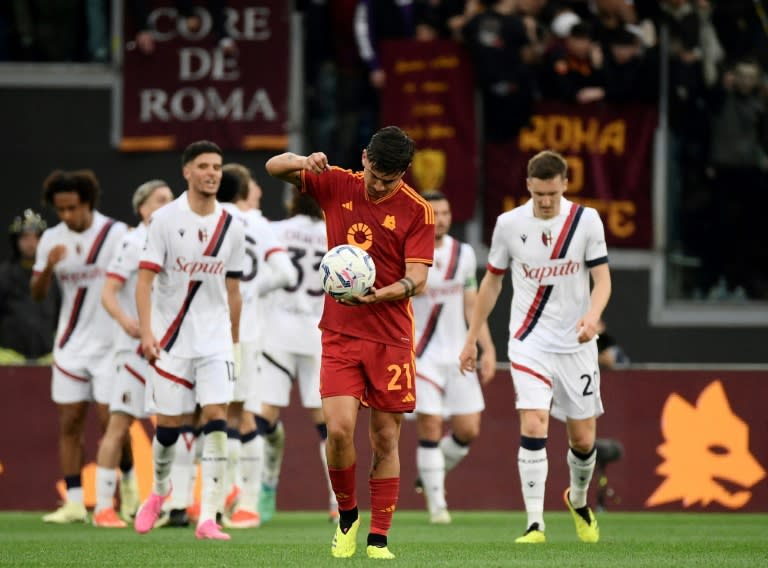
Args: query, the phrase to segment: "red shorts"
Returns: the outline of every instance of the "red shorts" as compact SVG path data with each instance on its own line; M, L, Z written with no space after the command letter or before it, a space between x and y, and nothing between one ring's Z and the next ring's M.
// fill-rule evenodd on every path
M322 355L320 377L320 390L322 398L337 396L352 396L359 399L365 405L375 409L390 412L412 412L415 407L416 396L415 389L415 360L414 353L410 346L400 347L364 339L357 338L324 329L322 333Z

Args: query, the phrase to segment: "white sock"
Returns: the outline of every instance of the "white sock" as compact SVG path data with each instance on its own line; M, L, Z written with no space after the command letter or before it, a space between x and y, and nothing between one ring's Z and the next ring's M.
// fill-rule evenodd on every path
M262 480L265 485L271 488L276 488L278 483L284 451L285 439L285 431L280 420L274 432L265 436L264 456L265 460Z
M326 447L326 440L321 440L319 448L322 466L329 494L329 510L338 510L338 503L334 492L331 483L328 470Z
M175 445L169 446L164 446L158 442L154 437L152 445L153 455L154 473L153 492L163 496L167 495L171 488L169 481L171 466L175 453Z
M444 456L445 470L447 472L451 471L469 452L469 446L464 445L460 445L454 440L453 436L449 434L442 438L439 443L439 448Z
M539 530L543 531L545 527L543 518L545 486L548 470L548 462L546 448L538 450L530 450L520 447L518 455L518 467L521 481L522 491L528 519L527 527L534 523L539 523Z
M258 504L261 492L262 472L264 461L264 439L262 435L258 435L247 441L242 443L240 458L241 484L241 491L239 501L239 508L245 509L251 512L258 512Z
M221 510L223 510L226 499L235 486L240 484L240 459L242 443L240 437L234 438L227 436L227 461L224 479L224 484L223 499L221 505Z
M570 489L569 498L573 507L577 509L586 506L587 502L587 493L595 467L596 461L596 451L593 450L589 458L585 461L581 459L574 454L572 449L569 448L567 455L567 461L570 473Z
M430 514L438 510L447 508L445 496L445 477L446 469L444 455L439 447L425 447L419 446L417 449L417 469L422 482L423 488L426 493L426 498Z
M221 496L224 490L224 478L227 460L227 436L225 431L217 430L204 435L203 455L201 460L202 468L202 483L201 510L198 525L202 524L206 521L211 519L215 520L217 511L221 502Z
M195 439L190 431L182 431L175 445L175 453L170 472L170 478L173 489L171 496L163 504L163 510L186 509L191 503L189 496L195 479L196 467L194 462L195 458Z
M67 494L67 503L84 503L84 495L82 486L78 487L67 488L66 492Z
M95 512L99 512L108 509L113 508L114 504L114 497L117 481L117 471L113 468L96 467L96 505Z

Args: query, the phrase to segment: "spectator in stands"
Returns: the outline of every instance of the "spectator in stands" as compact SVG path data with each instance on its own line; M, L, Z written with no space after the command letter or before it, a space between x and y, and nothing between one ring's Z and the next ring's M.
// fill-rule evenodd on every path
M606 95L605 87L606 83L603 68L603 52L599 45L592 40L592 30L588 24L580 22L573 25L563 43L563 49L555 49L546 56L540 77L542 93L545 97L584 104L603 100Z
M416 0L416 27L415 34L417 39L426 41L436 39L461 39L461 29L474 11L476 2L468 3L464 0Z
M12 252L12 257L0 265L0 364L22 364L29 360L41 358L51 352L60 299L58 288L53 285L51 294L42 302L34 302L29 293L29 285L37 247L41 236L46 227L45 221L34 211L27 209L21 216L17 216L10 225L9 230Z
M634 101L641 101L655 103L658 97L658 68L655 51L650 53L646 52L639 37L628 29L622 29L611 38L605 56L604 74L605 82L606 100L619 102Z
M533 57L531 37L522 17L515 13L516 4L514 0L480 0L484 9L469 20L463 30L463 37L474 65L476 80L483 98L485 138L489 141L504 141L513 139L530 118L534 89L534 73L525 60Z
M36 61L76 61L82 59L79 39L85 35L82 24L82 11L77 2L63 2L48 0L13 0L12 9L18 41L18 59Z
M148 55L154 52L155 43L149 18L152 4L152 0L133 0L131 3L135 25L137 31L135 39L136 45L142 52ZM206 5L212 19L213 32L217 40L218 47L228 53L236 53L236 46L234 40L230 37L226 27L226 12L227 4L226 0L207 0ZM192 0L176 0L175 5L179 18L184 20L186 28L192 32L199 31L203 23Z
M597 326L597 339L598 361L599 366L604 369L613 369L628 365L630 360L622 347L617 342L615 338L606 331L606 324L604 320L600 319Z
M743 59L723 75L720 87L715 90L712 97L710 164L712 170L714 195L712 217L716 230L710 229L712 238L703 252L704 272L710 279L709 299L714 300L768 297L768 274L764 247L754 245L764 241L761 218L768 204L767 184L768 180L768 117L762 86L763 72L755 59Z

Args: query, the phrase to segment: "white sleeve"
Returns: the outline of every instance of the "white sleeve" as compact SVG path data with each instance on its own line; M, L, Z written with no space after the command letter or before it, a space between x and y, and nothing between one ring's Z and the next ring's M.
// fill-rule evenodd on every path
M511 260L511 256L506 243L505 232L508 228L509 224L508 219L510 218L503 213L497 220L493 232L490 250L488 257L488 265L493 268L495 273L502 273L510 268Z
M588 232L587 244L585 254L585 260L588 267L603 263L607 261L607 247L605 238L604 227L599 215L595 209L587 208L585 212L589 214Z
M53 243L51 241L51 229L44 231L39 242L36 252L35 260L33 268L33 273L38 273L43 272L47 264L48 255L53 247Z
M298 270L291 261L289 254L283 249L278 249L269 254L266 260L270 270L257 281L257 287L259 296L263 296L275 289L290 286L296 286L298 279Z
M166 248L161 219L151 218L148 228L146 242L140 255L139 268L144 268L159 272L162 270L165 259Z

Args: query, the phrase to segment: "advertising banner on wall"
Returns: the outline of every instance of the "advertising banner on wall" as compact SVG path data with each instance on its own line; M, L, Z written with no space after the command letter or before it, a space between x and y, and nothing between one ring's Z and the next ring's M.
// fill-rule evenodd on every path
M141 14L136 11L132 2L125 2L124 31L120 150L129 151L178 150L197 140L210 139L225 149L284 149L287 145L287 116L290 31L289 26L289 4L278 0L228 0L221 18L207 9L219 3L204 3L194 8L198 21L197 29L180 15L173 0L158 0L143 4L150 5L146 24L153 30L154 46L150 52L139 36ZM219 20L234 43L228 46L220 41Z
M601 378L602 396L606 411L598 420L598 462L588 499L593 507L600 500L606 510L641 511L768 512L768 417L758 393L765 393L768 371L701 370L606 370ZM0 416L0 510L53 510L66 494L58 459L58 422L56 406L50 400L50 368L41 367L0 367L0 381L14 400ZM514 410L514 394L508 372L499 372L496 379L484 387L486 403L481 434L473 443L470 456L445 478L451 509L522 510L517 463L519 421ZM317 437L313 430L303 427L307 418L294 390L292 403L280 416L292 433L283 464L278 501L279 510L317 510L327 514L327 487L317 449ZM547 447L550 460L545 506L547 510L563 510L562 490L568 486L567 437L563 424L552 419ZM146 498L152 485L152 425L149 420L134 423L131 433L135 469L141 495ZM95 458L99 435L93 410L88 425L83 485L87 507L95 503ZM417 475L415 460L418 439L414 423L404 422L400 448L403 486L412 487ZM398 509L423 509L423 498L412 491L402 491ZM35 425L20 436L18 425L28 422L30 409L34 409ZM358 448L368 447L366 428L357 428ZM359 486L365 486L368 470L358 467ZM360 492L360 507L368 508L368 492Z
M400 40L381 42L381 62L387 77L381 96L381 126L396 125L404 129L414 139L417 148L412 165L406 175L406 182L418 191L440 190L447 195L451 203L454 221L465 221L473 217L477 195L477 152L473 76L470 62L460 44L448 40L425 42Z
M543 150L554 150L564 155L569 165L568 199L596 209L604 222L607 243L611 247L650 248L652 244L652 221L651 198L653 137L657 121L656 109L648 105L632 104L600 104L578 105L555 102L541 102L535 107L529 126L521 130L519 136L507 142L490 142L485 145L486 200L485 204L486 236L488 243L498 215L526 201L530 197L525 184L527 163L534 155Z

